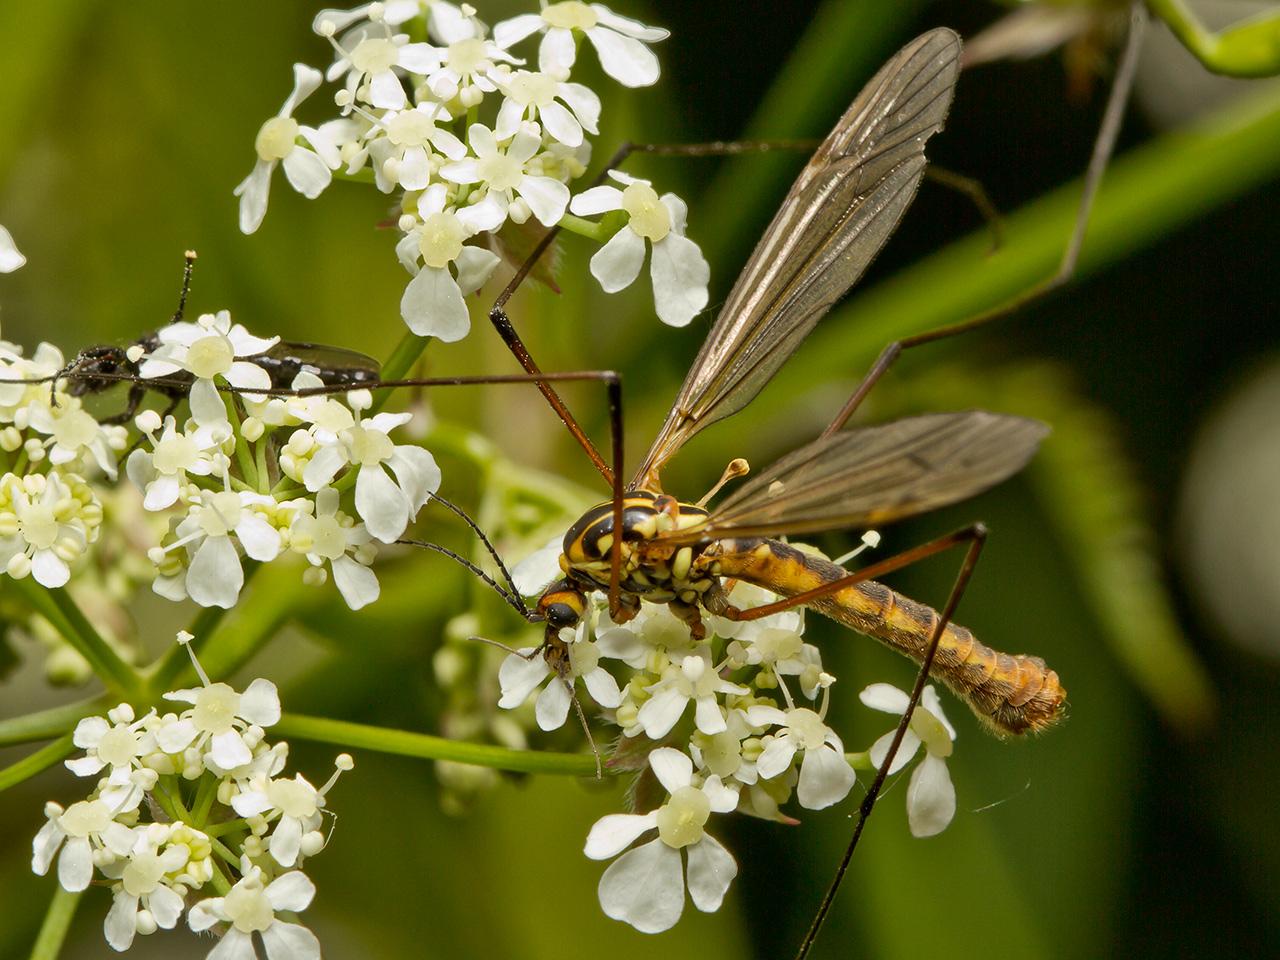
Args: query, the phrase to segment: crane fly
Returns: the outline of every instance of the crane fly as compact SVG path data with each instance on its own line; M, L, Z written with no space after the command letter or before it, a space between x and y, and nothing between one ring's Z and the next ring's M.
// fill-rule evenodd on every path
M802 603L923 663L942 617L870 579L773 539L780 535L875 527L972 497L1023 468L1048 429L1036 421L978 411L932 414L849 431L841 429L870 385L866 380L822 436L764 470L713 510L669 496L662 489L660 471L695 433L743 408L764 386L831 307L854 284L895 228L915 193L925 167L924 143L944 123L957 73L959 38L950 30L935 30L906 45L867 85L799 175L738 279L686 378L665 422L622 495L590 509L565 534L560 566L564 576L544 591L536 607L546 625L546 655L557 662L565 656L558 632L583 617L590 592L609 591L615 620L633 617L644 600L666 604L701 637L703 612L746 621ZM959 625L946 624L938 640L932 674L967 702L981 721L1000 735L1044 730L1060 716L1066 692L1040 658L996 653ZM760 609L738 610L728 602L724 579L745 580L785 598ZM981 537L974 531L930 544L905 561ZM905 564L891 559L868 569L874 576Z

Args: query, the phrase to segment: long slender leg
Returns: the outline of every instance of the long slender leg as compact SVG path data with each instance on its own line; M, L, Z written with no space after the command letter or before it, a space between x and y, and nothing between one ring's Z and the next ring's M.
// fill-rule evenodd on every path
M944 607L917 675L908 703L892 739L887 754L860 805L858 818L852 835L835 873L796 955L796 960L805 960L818 935L846 873L869 817L873 810L923 692L940 640L958 605L972 576L986 538L986 530L980 525L974 525L962 565Z
M1051 276L1004 303L964 321L901 339L886 346L845 405L822 434L827 436L841 429L875 384L906 349L963 334L1016 311L1067 283L1075 273L1096 194L1114 148L1131 89L1147 21L1145 8L1140 1L1132 5L1129 34L1110 92L1098 136L1094 144L1074 227L1057 270Z

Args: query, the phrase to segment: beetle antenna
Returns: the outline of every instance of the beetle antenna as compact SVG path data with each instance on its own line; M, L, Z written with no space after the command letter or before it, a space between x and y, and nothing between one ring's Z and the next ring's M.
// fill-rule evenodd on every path
M453 551L436 543L409 538L400 538L396 542L402 544L411 545L441 553L457 562L494 590L510 606L528 622L533 623L541 622L541 617L527 607L518 595L513 595L475 564Z

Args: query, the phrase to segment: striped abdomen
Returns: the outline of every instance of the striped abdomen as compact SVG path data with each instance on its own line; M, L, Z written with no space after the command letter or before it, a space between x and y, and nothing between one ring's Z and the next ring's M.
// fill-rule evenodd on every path
M999 734L1021 734L1043 730L1062 717L1066 694L1055 673L1039 657L1001 653L979 642L968 629L950 622L940 640L930 674L967 702L979 719ZM918 663L922 661L940 616L936 611L869 580L849 586L808 603L811 608L858 631L874 637ZM787 597L800 594L848 576L849 571L824 559L810 555L781 542L757 538L737 538L714 542L703 556L719 576L738 578Z

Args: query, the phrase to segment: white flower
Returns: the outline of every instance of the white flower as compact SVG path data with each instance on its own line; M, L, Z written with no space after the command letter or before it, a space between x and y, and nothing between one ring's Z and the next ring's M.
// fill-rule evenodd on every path
M602 708L613 709L621 703L622 696L616 680L599 662L602 653L597 644L586 638L586 624L582 623L576 631L563 630L560 637L566 642L569 661L565 676L556 675L544 656L531 656L536 648L525 648L507 657L499 669L500 707L510 709L520 706L543 681L552 677L538 697L534 714L541 730L556 730L565 723L571 702L571 687L580 676L592 697Z
M687 325L708 303L709 267L696 243L684 236L687 208L683 201L671 192L658 197L648 181L636 179L616 171L610 171L610 177L625 185L623 190L607 185L591 188L573 198L570 209L575 215L589 216L615 210L626 210L629 220L590 260L590 269L605 291L612 293L628 287L639 274L645 256L645 239L652 247L650 267L657 315L663 322L676 327Z
M313 568L321 568L327 560L332 571L335 584L351 610L358 610L379 598L380 586L370 566L375 550L365 524L356 523L338 508L339 493L331 487L324 487L316 494L314 515L299 511L289 529L289 545L293 550L304 554Z
M556 534L540 547L513 565L510 570L513 582L522 596L536 596L542 593L549 584L563 575L558 562L563 550L563 534Z
M213 429L188 423L179 433L174 416L165 417L162 434L156 438L153 419L145 413L138 418L139 425L150 438L152 451L134 450L125 463L128 477L144 494L144 508L150 511L165 510L177 501L187 475L208 476L216 470L224 473L228 465L227 459L220 451L216 433Z
M257 960L252 934L259 933L269 960L319 960L321 954L319 942L312 932L304 926L279 920L275 915L277 911L299 912L308 907L315 895L315 887L311 880L298 870L286 872L267 885L261 869L242 861L246 875L223 897L205 899L194 905L187 916L192 931L203 932L221 921L231 925L220 942L208 955L209 960Z
M19 252L11 234L4 226L0 224L0 273L10 273L22 267L26 262L26 257Z
M546 6L539 14L525 14L497 24L494 28L494 39L504 50L535 33L546 33L539 47L539 65L543 71L559 70L567 72L576 59L575 30L584 34L595 48L605 73L624 85L632 88L651 85L659 78L659 65L656 57L644 44L662 40L670 35L665 29L649 27L613 13L601 4L589 4L571 0Z
M105 475L114 480L117 474L116 457L113 447L113 438L120 448L124 446L124 427L104 426L80 406L79 402L69 397L73 402L60 402L56 409L46 404L33 404L30 410L30 426L36 431L48 435L50 439L45 442L50 462L56 465L71 464L89 458Z
M569 189L555 178L527 173L529 162L541 148L541 137L526 125L516 132L505 150L500 150L494 132L478 122L469 128L469 142L475 157L446 165L440 169L440 176L450 182L462 184L483 184L488 196L497 201L503 211L510 212L513 194L521 198L535 217L545 226L553 226L562 218L569 203Z
M369 152L373 159L378 188L388 194L398 185L406 190L424 190L430 182L432 170L430 146L454 162L466 155L466 146L447 130L437 127L437 121L449 121L452 117L437 103L422 103L415 107L386 113L369 132Z
M743 695L750 693L748 689L723 679L711 661L709 650L703 647L691 655L674 659L659 682L647 688L652 695L640 708L637 719L650 739L661 739L675 726L692 699L695 703L695 722L697 729L706 734L717 734L727 729L725 717L717 698L720 693Z
M411 43L406 33L393 35L383 22L381 31L371 24L353 31L340 43L330 37L338 57L327 72L327 78L331 83L346 73L345 87L351 99L359 97L378 109L400 110L408 106L408 98L396 68L424 76L438 61L438 54L428 43Z
M251 778L247 786L230 803L240 817L262 817L277 821L267 846L271 856L283 867L294 867L306 847L318 849L323 846L323 835L318 832L326 794L336 782L341 772L352 768L352 760L348 754L339 755L336 771L322 788L317 789L299 773L292 779L274 779L261 775Z
M327 437L318 431L317 438L323 444L304 469L303 478L308 490L314 492L329 484L340 469L349 465L359 469L355 484L355 505L368 530L377 539L389 544L401 536L411 519L438 487L441 479L440 472L431 454L418 445L395 445L388 436L389 431L411 420L411 413L381 413L367 419L359 419L350 427Z
M93 776L109 766L109 776L99 786L99 796L115 810L135 809L140 802L143 793L156 783L156 772L144 768L144 759L157 751L155 736L145 729L153 713L136 720L131 706L125 702L108 712L107 718L87 716L78 723L73 736L73 743L86 751L86 756L65 761L65 766L78 777Z
M437 182L419 198L419 220L415 219L395 249L402 263L414 275L401 298L401 314L412 332L420 336L434 336L445 342L454 342L464 337L470 328L470 316L464 298L485 283L499 263L499 257L490 250L464 242L476 232L496 229L504 219L506 207L491 194L477 204L455 211L445 210L447 189Z
M228 310L222 310L214 314L203 314L194 322L181 321L161 328L156 335L161 345L140 364L139 373L144 378L164 377L180 372L190 373L195 379L188 396L192 418L198 426L229 430L225 405L213 381L220 377L235 387L246 390L266 389L272 386L269 373L250 359L266 352L279 341L279 337L261 338L250 335L242 324L233 324Z
M178 721L160 726L156 735L159 746L165 753L178 753L191 749L203 752L203 761L216 770L231 771L253 761L253 749L261 740L261 728L276 723L282 714L276 686L269 680L257 678L241 694L225 683L212 683L196 663L202 686L164 693L167 700L192 704L192 709L183 712Z
M563 82L548 74L520 70L507 75L500 83L505 98L497 117L494 133L499 142L513 137L525 120L539 120L547 133L565 146L576 147L583 143L583 130L597 135L601 104L596 94L582 84Z
M754 726L779 725L782 729L766 740L765 748L757 760L757 770L760 778L771 779L789 770L796 753L803 752L797 795L802 806L816 810L830 806L844 799L856 780L854 771L846 759L840 739L818 713L806 708L794 708L783 711L771 706L755 705L746 710L748 721Z
M604 872L597 891L605 914L628 923L641 932L656 933L671 928L683 911L685 879L680 849L687 851L687 885L695 906L703 912L717 911L738 868L730 853L703 829L711 812L730 812L737 806L737 791L725 786L716 775L709 777L699 786L694 784L692 763L686 755L668 747L651 751L648 762L670 798L659 809L643 815L618 814L605 816L592 827L583 852L592 859L608 859L623 851L648 830L657 829L659 837L625 853Z
M906 797L909 823L912 834L917 837L933 836L943 831L953 818L956 807L956 798L945 760L952 752L956 732L944 715L941 702L934 688L931 684L925 688L889 770L890 775L903 768L915 755L923 742L927 755L912 773ZM860 693L860 700L870 708L900 715L905 712L910 699L907 693L887 683L877 683L869 686ZM870 749L870 760L878 768L883 764L895 732L891 730L876 741Z
M18 578L31 574L42 586L53 588L64 586L70 580L70 564L84 552L89 542L96 538L102 517L101 507L89 488L73 475L63 476L55 472L46 475L31 474L21 477L11 474L0 475L0 563L9 575Z
M87 889L92 877L96 850L103 860L126 855L133 846L134 838L129 828L114 820L115 812L102 798L76 802L64 810L60 805L51 802L44 807L47 821L33 841L32 869L38 876L47 873L54 857L58 853L58 877L60 885L70 893Z
M319 71L302 64L294 64L294 88L277 114L262 125L254 142L258 158L252 171L234 190L234 195L240 197L239 224L242 233L251 234L261 225L267 209L271 174L278 163L283 162L286 177L295 190L309 199L315 199L331 182L331 170L338 168L340 161L337 146L325 132L298 123L291 116L296 107L320 86L322 76ZM299 137L310 146L299 144Z
M181 599L185 594L201 606L229 609L235 605L244 582L244 575L239 554L232 540L232 534L250 558L265 562L276 558L281 550L281 534L260 512L261 508L276 505L272 497L247 491L212 491L200 489L192 493L187 515L175 528L177 539L150 552L154 563L161 564L165 555L183 547L190 553L190 563L176 579L158 578L153 588L170 599Z
M152 823L134 830L135 842L125 858L114 863L105 872L118 882L114 891L113 904L104 921L104 933L109 946L118 951L129 950L137 933L149 934L158 928L171 929L175 927L184 907L185 882L192 881L193 843L207 849L209 845L207 835L180 823Z
M505 52L492 41L475 36L450 42L444 51L439 64L427 73L427 85L431 92L443 102L451 101L456 97L467 107L478 106L485 94L495 92L500 74L496 64L518 64L523 62Z

